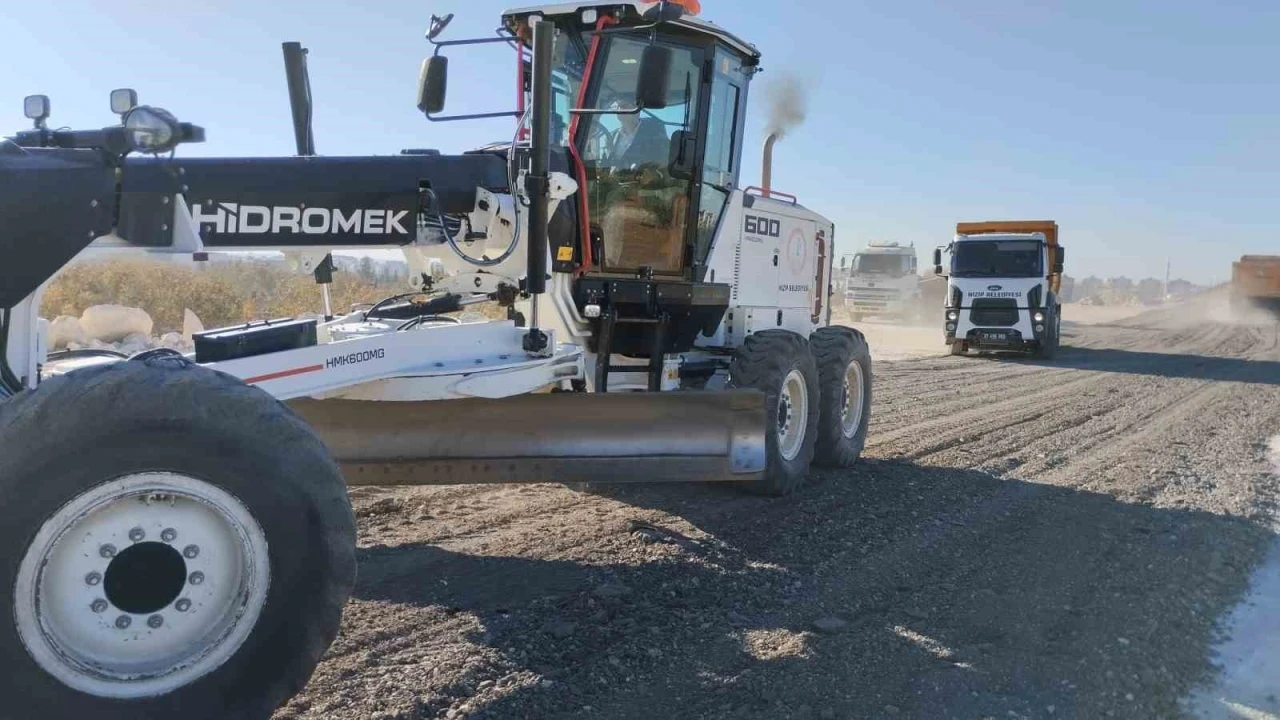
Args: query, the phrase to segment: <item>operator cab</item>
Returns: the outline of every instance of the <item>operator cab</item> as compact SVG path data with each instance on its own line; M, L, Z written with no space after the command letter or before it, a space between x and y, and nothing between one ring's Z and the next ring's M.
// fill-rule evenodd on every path
M559 5L504 12L504 27L518 37L529 39L528 24L536 16L555 23L558 31L554 53L552 142L569 153L582 189L578 213L590 220L581 224L574 254L576 263L589 273L701 281L714 234L739 178L748 84L758 67L759 51L723 29L695 16L697 2L637 2ZM661 62L649 62L651 46L663 49ZM641 78L641 72L665 76Z

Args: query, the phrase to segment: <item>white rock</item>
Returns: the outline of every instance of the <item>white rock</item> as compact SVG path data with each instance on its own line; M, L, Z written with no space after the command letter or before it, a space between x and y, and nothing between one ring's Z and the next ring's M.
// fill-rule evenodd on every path
M73 343L82 344L87 340L79 319L71 316L59 316L50 323L48 333L49 346L51 350L63 349Z
M189 309L185 309L183 323L182 336L187 343L192 343L194 334L204 332L205 328L202 322L194 312Z
M132 355L143 351L153 347L152 338L148 335L140 333L132 333L125 338L119 345L119 350L126 355Z
M181 333L169 332L160 337L159 342L159 346L180 351L185 351L191 346L191 342Z
M144 335L149 338L153 328L152 318L144 310L116 305L98 305L86 309L80 319L81 326L89 338L107 342L118 342L134 334Z

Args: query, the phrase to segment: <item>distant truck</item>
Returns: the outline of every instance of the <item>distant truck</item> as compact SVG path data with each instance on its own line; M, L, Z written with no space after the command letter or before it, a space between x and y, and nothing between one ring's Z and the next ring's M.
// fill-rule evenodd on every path
M1230 291L1230 301L1233 308L1257 307L1271 310L1274 313L1280 314L1280 256L1254 255L1245 255L1233 264Z
M852 261L846 256L841 259L844 305L855 323L865 316L890 316L903 319L916 319L922 310L920 280L914 243L904 247L897 242L873 242L852 256Z
M935 274L949 278L944 311L945 340L954 356L970 351L1017 351L1048 359L1055 355L1060 343L1061 323L1060 289L1063 270L1064 251L1058 240L1058 227L1056 221L985 221L957 223L952 243L934 250ZM949 269L943 269L943 250L949 255Z

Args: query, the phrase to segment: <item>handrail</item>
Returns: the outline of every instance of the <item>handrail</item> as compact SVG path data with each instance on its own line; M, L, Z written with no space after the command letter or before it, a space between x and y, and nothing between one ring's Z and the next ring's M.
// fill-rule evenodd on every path
M743 192L747 194L752 194L761 197L772 199L776 196L780 196L790 201L791 205L798 205L798 199L795 195L788 193L771 189L767 190L758 186L748 186Z

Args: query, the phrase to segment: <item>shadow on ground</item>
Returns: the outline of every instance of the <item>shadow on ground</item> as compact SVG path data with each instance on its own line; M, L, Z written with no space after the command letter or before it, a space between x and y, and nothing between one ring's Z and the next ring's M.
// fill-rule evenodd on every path
M999 361L1094 371L1215 381L1225 381L1267 385L1280 385L1280 361L1247 359L1188 354L1164 353L1105 348L1091 348L1062 346L1054 360L1048 361L1009 355L992 355L991 358Z
M357 598L473 612L482 627L469 641L494 648L511 667L533 670L552 680L481 701L471 717L731 718L1028 717L1166 717L1176 714L1176 702L1207 671L1213 621L1245 588L1248 570L1260 558L1269 530L1247 521L1203 512L1120 503L1109 496L969 471L865 460L854 471L817 473L814 484L789 499L769 500L714 486L647 486L596 490L650 518L656 509L698 528L694 540L664 527L643 528L621 542L670 545L646 563L593 565L522 557L478 557L424 545L363 549ZM448 705L424 705L417 717L433 717Z

